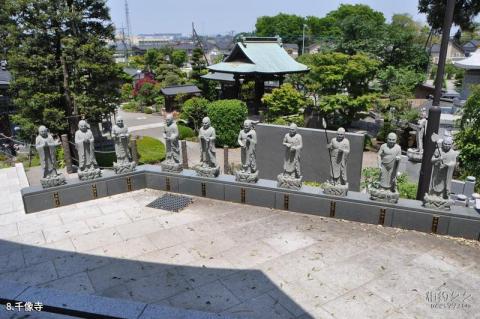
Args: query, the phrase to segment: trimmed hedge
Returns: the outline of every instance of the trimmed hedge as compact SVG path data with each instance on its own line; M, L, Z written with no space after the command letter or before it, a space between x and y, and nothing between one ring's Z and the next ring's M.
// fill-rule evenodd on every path
M160 141L154 138L148 136L144 136L137 140L137 148L139 155L139 164L152 164L157 163L165 159L165 145Z
M191 138L196 136L194 130L186 126L182 125L176 125L178 126L179 134L179 138L180 140L184 140L188 138Z
M241 129L248 114L248 109L246 105L243 101L231 99L233 100L219 100L208 104L207 109L207 114L211 121L211 125L216 129L216 145L221 148L225 145L232 147L237 146L237 139L239 130Z

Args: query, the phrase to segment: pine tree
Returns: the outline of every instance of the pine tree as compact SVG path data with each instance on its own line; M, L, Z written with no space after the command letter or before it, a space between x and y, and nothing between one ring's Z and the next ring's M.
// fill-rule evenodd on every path
M32 134L38 125L45 124L54 132L67 132L74 133L81 118L89 120L91 124L101 121L102 116L114 111L119 99L121 80L121 69L114 63L112 50L107 46L107 41L114 39L114 28L110 20L109 11L104 0L6 0L8 13L13 22L10 26L8 37L9 47L7 53L9 68L13 76L12 91L18 111L13 120L22 127L24 134Z

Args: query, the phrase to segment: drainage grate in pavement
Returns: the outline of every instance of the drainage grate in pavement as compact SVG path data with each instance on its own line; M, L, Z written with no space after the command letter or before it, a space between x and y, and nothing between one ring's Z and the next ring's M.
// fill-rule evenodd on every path
M152 202L147 205L147 207L177 212L185 208L192 203L192 199L188 197L177 195L168 193L156 199Z

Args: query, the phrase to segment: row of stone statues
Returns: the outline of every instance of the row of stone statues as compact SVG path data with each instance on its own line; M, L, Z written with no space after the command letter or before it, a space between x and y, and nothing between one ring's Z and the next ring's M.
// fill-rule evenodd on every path
M98 178L102 176L102 172L98 165L95 154L94 144L95 140L89 125L84 119L78 122L78 129L75 133L75 138L74 142L78 156L78 169L77 171L79 180L89 180ZM43 175L40 181L42 186L45 188L66 184L66 180L62 173L58 173L57 169L56 148L60 145L59 141L54 139L46 127L42 125L38 130L39 133L36 139L36 148L40 158ZM136 164L133 160L129 146L130 136L128 129L123 123L123 119L119 117L116 122L116 124L112 129L112 133L117 161L113 163L114 172L118 174L130 172L135 169Z
M457 154L452 148L453 140L450 135L437 144L437 148L432 158L433 169L429 193L425 195L424 206L448 209L450 204L450 187ZM400 196L397 187L398 168L401 157L401 149L397 142L397 137L394 132L387 135L387 142L381 146L378 152L378 167L380 171L379 180L370 188L370 198L374 200L397 203ZM336 137L330 140L327 146L329 153L331 171L329 180L323 184L324 193L339 196L346 196L348 191L347 164L350 145L343 128L338 128ZM277 177L278 187L298 190L302 187L301 156L303 142L295 124L291 124L283 139L283 145L285 149L283 171ZM241 166L235 173L236 180L240 182L256 183L258 179L258 170L256 156L257 135L252 120L246 120L238 135L238 143L241 148ZM95 179L102 175L95 158L94 138L87 122L82 120L75 135L75 144L78 154L78 175L81 180ZM60 143L54 140L46 127L41 125L36 141L36 147L39 153L44 174L41 183L45 188L65 184L64 176L58 173L56 167L56 148ZM194 167L199 176L208 177L217 177L221 171L217 162L215 145L216 133L209 118L205 117L202 121L202 126L199 131L200 163ZM129 146L130 135L122 119L118 118L112 132L117 160L114 164L114 171L118 174L133 171L135 166ZM166 159L161 163L162 171L178 173L182 170L178 128L172 115L166 115L164 136L166 147ZM417 145L422 145L423 141L419 140Z

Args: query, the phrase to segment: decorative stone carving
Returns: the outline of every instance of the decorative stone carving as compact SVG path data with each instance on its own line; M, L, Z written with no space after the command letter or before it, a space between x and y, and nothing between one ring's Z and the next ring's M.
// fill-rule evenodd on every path
M57 172L56 147L60 145L60 142L53 139L52 135L51 135L46 127L42 125L38 130L39 135L36 138L36 149L39 155L41 166L43 172L43 176L40 180L41 184L43 188L47 188L62 185L67 183L63 174Z
M257 136L255 131L251 120L246 120L244 123L244 128L239 132L238 139L238 143L241 147L241 169L236 171L235 174L236 181L242 182L255 183L258 181L258 173L256 161L256 152Z
M285 155L284 160L283 173L277 176L278 183L277 184L278 187L287 188L297 190L301 188L303 178L301 172L300 162L300 158L301 150L303 146L302 137L297 131L297 125L293 123L290 126L289 132L284 136L283 143L285 147Z
M409 123L409 126L414 129L415 129L416 133L416 140L417 148L415 149L409 148L407 151L407 156L410 161L415 162L421 162L423 155L423 142L426 131L427 123L427 114L425 109L422 109L421 117L418 121L418 124Z
M95 179L101 177L101 171L98 166L95 156L94 145L94 138L88 124L84 119L79 122L79 128L75 134L75 143L77 150L79 159L78 168L78 176L80 180L88 180Z
M181 158L179 140L179 133L177 125L173 118L172 114L168 114L165 120L166 124L163 136L165 140L166 150L166 159L161 163L162 171L177 173L181 172L183 170L183 166L181 162Z
M118 116L116 123L112 129L112 134L115 147L115 152L117 161L113 163L114 172L117 174L127 173L135 170L136 164L132 159L132 155L129 146L130 139L130 135L126 126L125 126L122 118Z
M327 147L330 153L330 163L331 167L330 174L330 179L323 186L323 192L326 194L338 196L346 196L348 192L347 171L347 161L350 150L350 143L345 137L345 129L339 128L337 131L337 137L331 140Z
M215 142L216 136L215 129L211 125L210 119L206 116L202 121L202 126L199 132L200 147L200 151L201 155L200 164L195 166L194 168L199 176L208 177L216 177L219 175L220 169L219 165L217 164L216 155Z
M428 194L425 194L424 201L424 206L430 208L450 210L450 206L453 205L454 201L450 199L452 177L456 164L456 159L458 155L457 151L453 150L453 138L447 135L443 141L439 140L437 143L437 147L432 157L431 162L433 166L429 190ZM441 144L441 149L438 145Z
M374 184L370 190L370 198L374 200L393 203L397 203L399 198L399 194L397 190L397 177L398 167L401 157L401 149L397 143L397 135L394 133L388 133L387 142L381 146L378 152L378 163L380 170L380 177L378 182Z

